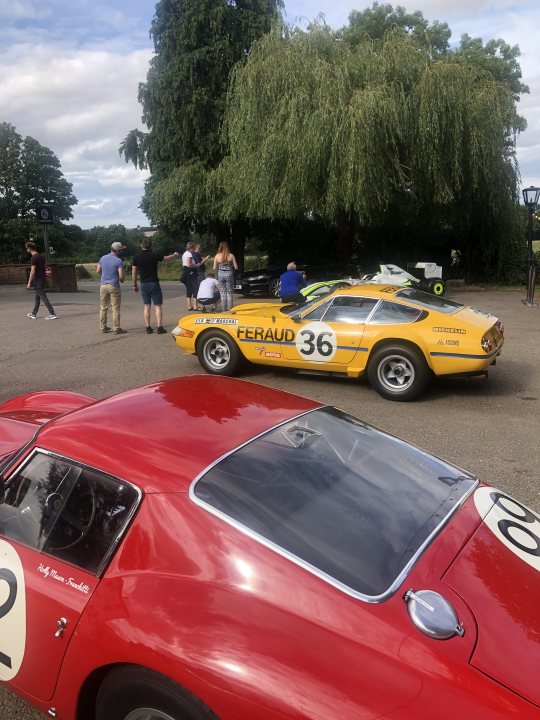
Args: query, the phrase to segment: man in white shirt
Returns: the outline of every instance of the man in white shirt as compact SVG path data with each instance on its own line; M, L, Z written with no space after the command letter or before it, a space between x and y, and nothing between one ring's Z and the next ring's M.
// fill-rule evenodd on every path
M215 312L217 303L220 301L219 285L215 278L213 273L209 272L206 278L201 281L197 295L197 302L202 307L202 311L206 312L206 307L210 306L211 312Z

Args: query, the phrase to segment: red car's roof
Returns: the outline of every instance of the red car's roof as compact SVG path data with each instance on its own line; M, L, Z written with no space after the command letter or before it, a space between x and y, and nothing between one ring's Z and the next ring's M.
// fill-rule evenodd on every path
M171 492L187 490L191 482L203 469L223 455L270 428L295 416L320 406L316 402L287 393L243 381L222 377L199 375L164 381L115 395L52 421L40 431L36 442L38 446L75 459L137 484L144 492Z

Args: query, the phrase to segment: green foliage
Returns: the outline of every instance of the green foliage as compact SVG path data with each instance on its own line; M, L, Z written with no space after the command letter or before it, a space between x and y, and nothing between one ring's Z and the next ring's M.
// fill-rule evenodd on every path
M515 137L526 125L515 107L521 93L529 91L521 82L518 48L499 39L486 42L464 35L458 48L449 49L450 30L446 23L429 23L420 12L375 2L371 8L351 13L348 26L335 33L321 21L311 24L307 32L270 25L278 16L279 0L159 0L151 30L156 52L139 95L148 132L130 131L119 148L126 160L151 169L141 207L168 238L187 240L190 232L244 229L261 242L261 253L304 243L303 237L316 237L314 252L323 253L329 244L343 262L354 259L363 267L377 260L433 259L448 265L452 250L459 261L459 273L479 279L513 275L524 242L516 213L518 172L515 156Z
M340 35L344 40L352 45L360 44L367 39L382 39L387 32L397 28L403 30L415 39L419 44L424 45L439 54L448 50L451 31L447 24L436 21L430 25L420 10L409 14L404 7L398 6L394 9L390 4L381 4L375 1L371 7L361 11L353 10L349 16L349 25L341 30Z
M19 262L25 259L24 243L30 232L38 233L42 228L36 223L35 208L44 203L53 203L55 223L72 217L72 206L78 202L72 192L72 185L66 181L62 174L59 161L53 152L31 137L22 138L11 123L1 122L0 127L0 263Z
M494 79L507 85L513 93L514 99L518 101L521 94L530 92L528 86L521 82L522 74L518 59L521 53L518 45L511 46L501 39L491 39L484 45L481 38L472 38L465 33L461 38L459 47L455 54L456 58L461 62L466 63L473 67L489 72Z
M152 176L146 184L142 207L154 223L166 227L170 233L195 224L216 222L220 214L212 172L224 156L221 131L229 73L234 64L244 59L253 41L266 33L277 18L281 0L159 0L151 28L155 49L146 82L140 85L139 96L148 133L133 130L125 138L119 150L127 160L139 167L149 166Z
M435 242L460 251L465 272L488 273L498 268L513 225L512 209L517 199L517 175L512 138L520 123L510 85L489 71L489 64L469 65L460 55L449 52L434 54L426 42L396 27L380 38L343 42L325 26L312 25L308 33L275 31L254 45L245 64L237 66L232 74L225 122L230 151L218 170L218 187L227 189L219 199L225 216L272 220L317 217L335 229L342 242L337 249L349 258L368 230L404 227L407 217L412 232L434 237Z

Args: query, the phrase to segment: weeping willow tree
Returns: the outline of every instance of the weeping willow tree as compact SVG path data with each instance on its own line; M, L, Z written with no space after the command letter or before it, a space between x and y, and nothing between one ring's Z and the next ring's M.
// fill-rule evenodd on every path
M225 130L230 153L222 162L214 179L215 187L223 189L221 212L226 216L244 215L256 219L280 219L317 216L337 229L342 257L350 257L356 231L408 217L411 233L422 224L425 232L447 233L450 247L461 251L467 271L477 275L494 271L504 260L517 194L517 171L514 152L514 139L520 123L511 89L483 67L473 65L452 52L434 54L432 48L398 29L387 32L381 40L363 39L352 44L340 40L325 27L314 26L307 32L271 32L252 47L246 64L235 67L229 88Z

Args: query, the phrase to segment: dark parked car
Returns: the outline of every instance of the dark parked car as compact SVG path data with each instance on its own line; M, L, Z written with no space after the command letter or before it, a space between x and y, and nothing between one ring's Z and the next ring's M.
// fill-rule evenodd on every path
M277 263L269 267L255 269L236 274L235 285L235 290L245 296L258 295L274 297L279 297L280 277L287 269L287 264L292 260L288 260L281 263ZM342 268L331 267L331 263L316 266L309 263L303 263L297 262L297 270L306 272L306 277L309 282L313 282L321 280L340 279L354 274L356 270L348 265Z

